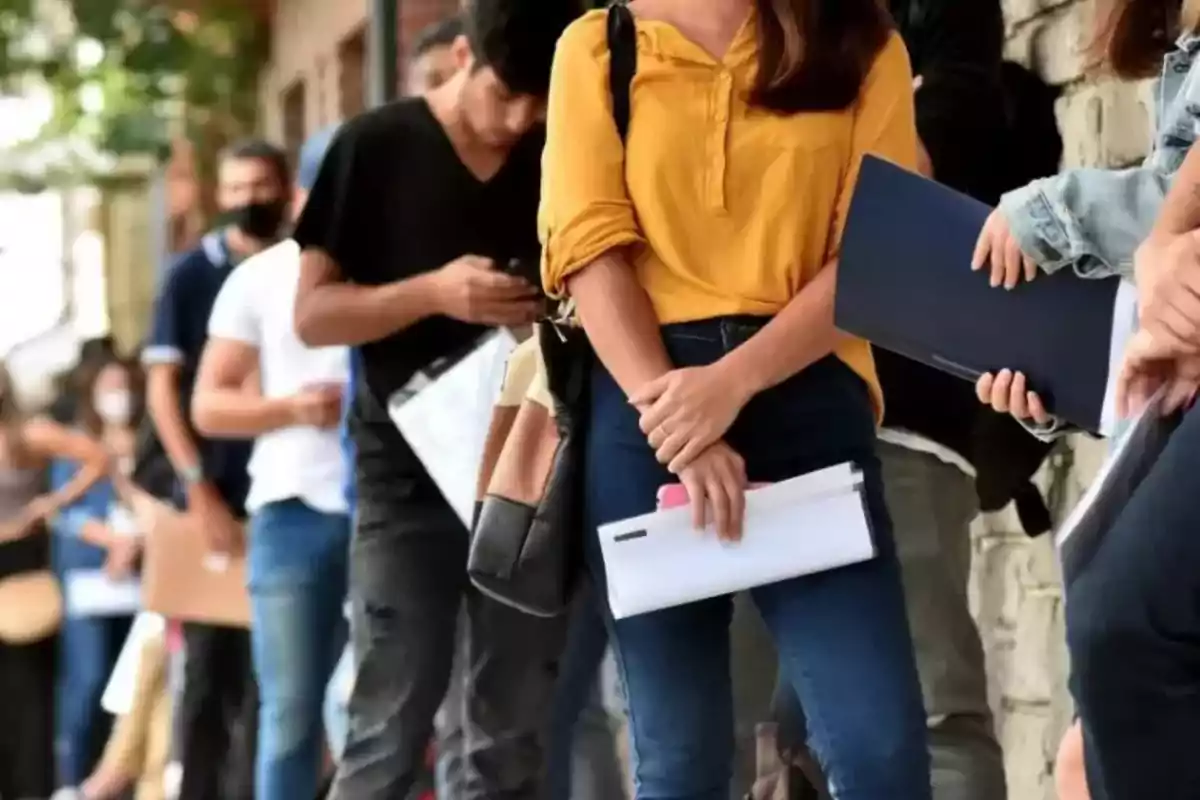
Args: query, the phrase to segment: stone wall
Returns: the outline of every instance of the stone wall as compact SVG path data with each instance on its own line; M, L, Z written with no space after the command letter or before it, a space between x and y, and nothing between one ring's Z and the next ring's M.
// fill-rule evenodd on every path
M1011 800L1051 800L1055 797L1051 769L1060 738L1071 718L1071 702L1066 689L1067 666L1061 582L1050 538L1030 540L1022 532L1011 510L981 517L975 524L975 557L972 598L988 653L992 700L997 712L998 731L1007 756ZM1057 109L1065 145L1064 166L1125 166L1139 161L1149 145L1151 103L1148 83L1125 83L1087 73L1083 51L1094 25L1094 0L1004 0L1008 22L1008 57L1031 66L1050 82L1064 88ZM1104 455L1104 444L1082 438L1067 445L1047 466L1042 478L1053 507L1060 516L1077 501Z

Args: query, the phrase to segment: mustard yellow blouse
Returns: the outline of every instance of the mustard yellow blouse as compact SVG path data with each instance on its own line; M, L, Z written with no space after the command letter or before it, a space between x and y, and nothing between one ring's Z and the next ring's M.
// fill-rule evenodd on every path
M565 279L612 248L629 245L634 266L662 324L738 314L771 315L781 310L838 253L842 229L863 154L872 153L914 169L917 151L911 70L904 44L896 33L877 57L856 104L842 112L781 115L747 105L756 70L757 44L753 17L742 26L724 59L717 61L667 22L637 21L638 69L631 90L632 117L625 149L611 120L605 12L594 10L569 27L558 44L549 94L539 229L543 245L542 280L550 293L561 297ZM868 382L881 409L882 401L868 344L858 339L841 344L836 354Z

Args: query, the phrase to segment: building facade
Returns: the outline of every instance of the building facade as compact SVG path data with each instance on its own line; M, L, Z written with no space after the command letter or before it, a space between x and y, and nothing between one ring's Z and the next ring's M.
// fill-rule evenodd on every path
M306 137L328 125L353 117L367 107L371 79L370 30L372 3L367 0L278 0L271 32L272 58L261 79L261 132L295 154ZM398 76L402 82L404 53L421 29L458 11L458 0L393 0L396 5Z

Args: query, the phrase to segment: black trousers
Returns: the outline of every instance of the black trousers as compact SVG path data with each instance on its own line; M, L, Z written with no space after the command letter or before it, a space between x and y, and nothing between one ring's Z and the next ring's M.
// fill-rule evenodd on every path
M1085 568L1067 586L1066 615L1072 666L1072 687L1083 724L1089 787L1094 800L1197 800L1200 796L1200 492L1200 406L1192 408Z
M53 722L54 640L19 646L0 643L0 798L46 798L53 792L54 770L52 720Z
M179 800L253 800L258 693L252 673L249 634L246 630L190 623L184 625L186 654L184 684L177 722L180 740L183 774Z

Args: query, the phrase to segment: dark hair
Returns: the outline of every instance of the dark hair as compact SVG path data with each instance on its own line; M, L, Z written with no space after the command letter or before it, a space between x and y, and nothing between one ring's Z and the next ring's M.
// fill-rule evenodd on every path
M221 151L220 158L221 163L230 161L245 160L256 160L264 162L271 166L282 187L291 187L291 173L287 154L280 148L263 139L245 139L232 144Z
M557 41L566 27L583 12L582 0L468 0L463 16L463 23L478 65L492 68L511 93L543 97L548 93L551 66Z
M418 33L411 47L411 57L415 59L423 56L430 51L440 47L447 47L466 31L461 15L456 15L428 26Z
M144 375L138 361L114 356L103 359L96 359L89 363L82 365L78 379L76 420L93 437L100 435L103 430L103 421L96 409L94 397L96 384L103 371L110 367L118 367L125 373L132 402L130 417L125 425L131 429L136 429L139 425L144 412Z
M1109 68L1119 77L1133 79L1155 76L1160 72L1164 55L1170 50L1181 29L1181 7L1187 20L1186 27L1193 30L1196 26L1196 3L1178 0L1109 0L1097 16L1099 23L1090 51L1094 61Z
M751 102L756 106L783 113L844 110L855 102L866 77L894 27L890 16L880 0L755 0L758 22L759 65Z

